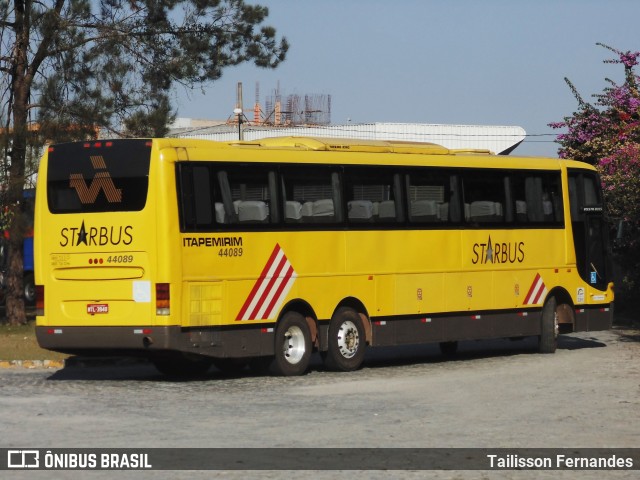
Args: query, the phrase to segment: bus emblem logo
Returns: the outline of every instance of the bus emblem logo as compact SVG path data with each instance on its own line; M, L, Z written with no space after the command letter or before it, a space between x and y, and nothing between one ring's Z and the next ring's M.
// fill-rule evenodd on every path
M279 308L286 297L296 279L297 275L281 247L277 243L264 268L252 289L249 295L237 316L235 321L248 320L263 320L271 318Z
M120 203L122 200L122 190L115 187L112 179L108 171L104 158L101 156L89 156L93 167L96 172L89 186L86 182L82 174L70 174L70 187L75 189L82 204L93 204L96 200L100 192L103 191L109 203Z

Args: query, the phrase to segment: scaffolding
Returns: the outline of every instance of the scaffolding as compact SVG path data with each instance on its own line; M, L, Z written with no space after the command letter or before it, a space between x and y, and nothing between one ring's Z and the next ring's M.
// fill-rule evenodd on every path
M279 82L271 94L266 97L263 106L260 101L260 86L256 81L255 94L255 100L252 119L250 120L245 116L242 122L254 125L280 126L327 125L331 124L331 94L306 94L302 95L296 94L282 95ZM243 109L240 96L236 103L236 108ZM239 93L242 87L238 85Z

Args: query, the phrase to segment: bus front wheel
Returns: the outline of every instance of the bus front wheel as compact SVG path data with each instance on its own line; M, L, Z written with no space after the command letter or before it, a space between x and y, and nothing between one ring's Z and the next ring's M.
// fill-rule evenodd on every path
M540 353L555 353L557 346L558 330L557 299L552 295L545 303L542 311L541 326L541 332L539 336L538 349Z
M288 376L303 375L309 366L312 348L310 328L304 316L299 313L291 311L285 314L279 322L275 334L275 354L271 366L271 372L277 375Z
M329 369L343 371L352 371L358 369L361 365L364 359L366 343L365 334L362 320L359 314L354 309L346 307L341 307L335 313L330 322L328 334L329 335L327 352L323 355L325 364Z

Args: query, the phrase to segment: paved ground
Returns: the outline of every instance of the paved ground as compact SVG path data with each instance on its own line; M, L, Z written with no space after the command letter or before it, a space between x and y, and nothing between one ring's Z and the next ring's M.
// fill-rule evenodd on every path
M555 355L536 354L533 338L518 342L502 341L461 343L460 354L452 360L443 359L435 346L370 350L363 370L351 373L323 372L317 358L309 375L292 378L245 376L227 379L213 369L203 381L168 382L147 364L55 369L0 368L0 446L9 448L116 447L140 448L147 447L457 447L515 448L526 447L636 447L640 445L640 331L618 329L606 332L584 333L562 337ZM376 472L342 472L350 478L575 478L637 478L637 472L496 471ZM288 472L91 472L91 478L285 478ZM18 475L12 478L86 478L86 472L28 472ZM335 478L341 472L314 472L313 478Z

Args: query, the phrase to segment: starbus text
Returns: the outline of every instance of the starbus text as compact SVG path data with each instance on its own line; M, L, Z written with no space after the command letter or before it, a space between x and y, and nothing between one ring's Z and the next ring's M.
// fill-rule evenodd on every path
M473 255L471 260L473 264L482 264L491 263L495 264L516 263L521 263L525 260L524 242L501 243L499 242L492 243L490 237L487 243L475 243L473 246Z
M69 228L65 227L61 229L61 240L59 243L61 247L72 246L78 246L82 244L87 246L126 245L130 245L133 240L133 226L115 226L85 227L84 221L80 228L74 227Z

